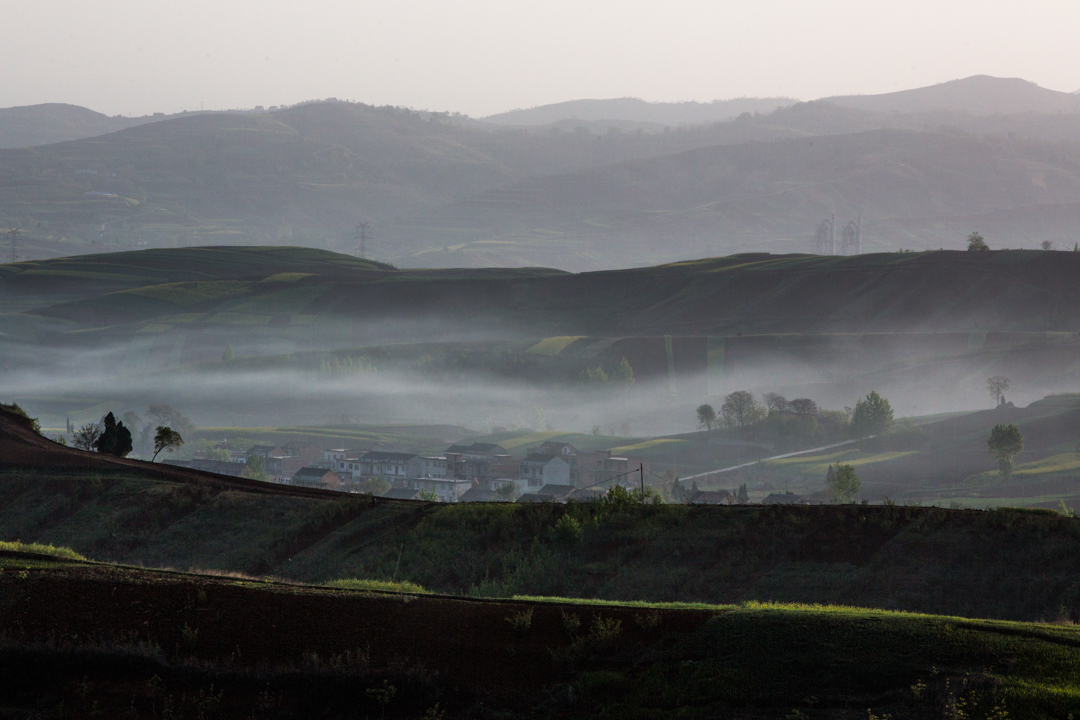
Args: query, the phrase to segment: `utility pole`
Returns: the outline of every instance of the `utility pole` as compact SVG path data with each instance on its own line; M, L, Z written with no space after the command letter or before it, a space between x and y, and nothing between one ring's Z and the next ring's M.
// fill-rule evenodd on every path
M366 258L366 247L368 223L364 222L357 222L355 238L357 245L357 255L361 258Z
M642 498L644 499L644 493L645 495L644 486L644 477L643 464L639 464L641 491Z
M21 231L19 228L13 228L8 231L9 239L8 245L11 249L11 263L16 263L18 255L17 251L19 246L18 235Z

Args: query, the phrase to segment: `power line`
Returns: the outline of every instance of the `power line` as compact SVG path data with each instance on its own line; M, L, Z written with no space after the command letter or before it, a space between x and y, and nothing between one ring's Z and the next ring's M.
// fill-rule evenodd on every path
M11 249L11 263L15 263L17 261L19 244L18 235L21 231L19 228L13 228L8 231L9 238L8 245Z
M358 222L356 228L354 239L357 243L357 253L358 257L366 259L366 242L368 238L367 231L369 224L366 222Z

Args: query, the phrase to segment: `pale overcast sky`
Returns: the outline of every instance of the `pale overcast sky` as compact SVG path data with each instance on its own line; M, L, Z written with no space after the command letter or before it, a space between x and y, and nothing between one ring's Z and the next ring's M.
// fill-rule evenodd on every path
M0 44L0 107L47 102L71 102L113 115L275 105L325 97L462 112L475 116L571 99L635 96L654 101L707 100L746 96L787 96L806 100L834 94L876 93L921 86L976 74L1021 77L1059 91L1080 89L1080 2L1033 0L772 0L639 2L632 0L459 1L401 0L374 2L359 0L0 0L5 39Z

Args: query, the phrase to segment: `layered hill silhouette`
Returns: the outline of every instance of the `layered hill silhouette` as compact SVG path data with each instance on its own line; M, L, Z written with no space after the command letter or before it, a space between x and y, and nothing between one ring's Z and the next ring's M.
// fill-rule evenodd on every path
M357 248L357 223L366 223L367 255L411 267L543 266L583 270L645 265L738 251L808 251L820 221L836 214L841 226L863 214L865 250L960 248L969 232L980 229L992 247L1035 247L1044 241L1071 248L1080 225L1080 180L1075 143L1080 141L1080 113L1070 110L1077 96L1043 89L1025 81L978 77L902 93L811 102L727 121L678 127L668 132L607 131L596 119L571 132L531 132L455 116L337 102L310 103L267 113L217 113L168 118L99 137L0 153L0 227L21 228L16 255L25 258L142 247L212 244L302 244L350 252Z
M501 125L522 126L549 125L563 120L600 121L626 121L664 127L721 122L732 119L744 113L768 113L781 106L787 106L797 102L789 98L773 98L742 98L727 100L717 100L710 103L692 102L649 102L636 98L601 99L577 100L509 111L484 117L482 121Z
M1080 271L1080 253L1035 251L892 253L843 258L802 255L742 255L632 270L571 274L548 269L398 270L323 251L285 248L199 248L96 255L2 266L0 300L15 310L0 316L4 368L35 373L52 366L64 377L82 375L176 379L184 367L236 372L319 369L319 352L407 343L408 347L377 353L383 371L474 373L488 381L563 383L586 367L610 366L629 357L641 383L681 376L679 387L688 400L707 394L712 373L753 386L765 377L835 379L856 394L865 386L911 390L972 384L969 374L1001 371L1051 392L1076 363L1080 300L1073 277ZM248 360L223 367L220 359L227 344ZM530 349L546 337L562 338L553 354Z
M1050 90L1019 78L998 78L982 74L925 87L877 95L857 96L836 96L824 98L820 102L885 113L923 113L935 111L957 111L978 115L1033 113L1059 114L1080 112L1080 98L1076 94Z

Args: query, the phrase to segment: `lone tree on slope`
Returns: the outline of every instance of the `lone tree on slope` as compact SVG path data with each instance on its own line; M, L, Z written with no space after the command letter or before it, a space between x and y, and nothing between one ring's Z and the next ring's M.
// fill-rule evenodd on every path
M991 376L987 381L987 387L989 394L995 399L995 405L1001 404L1004 393L1010 388L1010 378L999 375Z
M1024 447L1024 439L1018 428L1011 424L997 424L992 429L987 442L988 451L997 459L1001 476L1006 479L1010 477L1013 467L1013 459Z
M95 444L96 450L100 453L124 458L132 449L132 435L122 422L117 422L111 411L103 419L103 429Z
M101 434L101 429L97 423L88 423L79 428L73 435L73 444L75 448L86 451L91 451L95 449L99 438Z
M827 473L826 480L831 501L837 504L846 504L854 502L855 497L862 487L862 482L851 465L845 464L834 467L830 465Z
M967 241L968 244L967 251L987 251L990 249L981 235L978 231L974 231L968 236Z
M184 441L179 433L166 426L158 426L155 433L154 444L155 451L152 458L152 462L156 460L157 455L164 450L171 452L175 449L183 445Z
M699 426L705 427L710 432L712 428L715 425L717 418L716 412L712 406L708 404L702 404L696 410Z
M893 411L889 402L875 391L871 391L865 398L857 402L852 415L851 426L857 437L885 434L894 426L894 418Z

